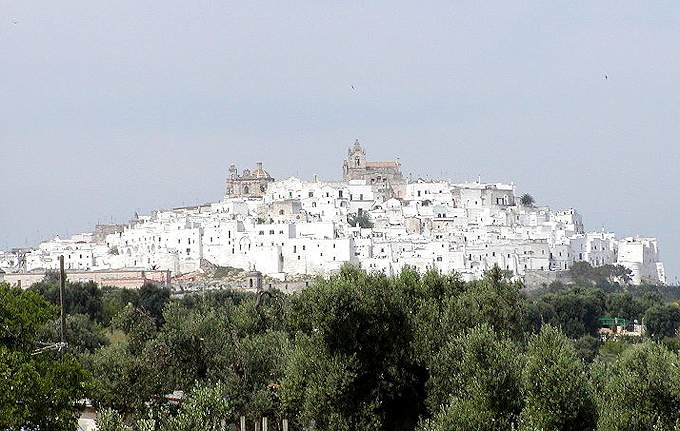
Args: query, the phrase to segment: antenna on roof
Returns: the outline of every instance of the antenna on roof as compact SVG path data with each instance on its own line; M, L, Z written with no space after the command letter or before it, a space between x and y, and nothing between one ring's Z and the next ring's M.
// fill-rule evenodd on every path
M66 275L64 265L64 255L59 255L59 293L60 315L60 322L59 331L60 341L56 343L41 343L44 347L37 349L32 352L32 355L37 355L47 351L54 350L63 353L67 345L64 332L65 328L64 301L64 294Z

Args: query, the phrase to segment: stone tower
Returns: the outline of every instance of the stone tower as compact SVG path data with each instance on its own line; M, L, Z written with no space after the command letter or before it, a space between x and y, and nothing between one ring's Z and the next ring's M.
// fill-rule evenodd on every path
M359 143L358 138L352 147L348 149L348 155L343 165L343 176L345 180L356 179L363 179L366 168L366 153Z
M226 196L231 197L260 197L264 195L268 186L274 179L263 169L262 162L257 162L256 169L251 171L245 168L239 176L237 168L234 164L230 165L226 182Z

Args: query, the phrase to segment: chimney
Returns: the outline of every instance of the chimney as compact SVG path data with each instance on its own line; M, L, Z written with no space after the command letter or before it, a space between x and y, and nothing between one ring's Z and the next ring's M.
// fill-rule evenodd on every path
M256 162L256 166L257 170L262 170L262 164L263 166L262 162Z

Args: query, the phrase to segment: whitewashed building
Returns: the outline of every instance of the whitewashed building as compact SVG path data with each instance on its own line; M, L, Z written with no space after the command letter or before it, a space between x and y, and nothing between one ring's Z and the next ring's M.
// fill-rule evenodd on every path
M617 238L615 234L606 232L586 232L581 215L575 209L555 210L548 207L520 206L514 184L467 182L458 184L440 180L405 181L399 172L400 163L390 162L388 171L382 171L368 161L364 172L361 157L358 163L353 159L345 162L346 180L337 182L292 178L276 181L267 175L235 177L232 169L229 181L259 181L257 193L234 193L234 184L223 201L198 206L159 211L137 218L125 227L98 239L89 234L48 241L26 255L25 270L56 269L59 255L65 255L67 267L74 270L127 269L170 270L174 275L198 271L203 260L219 265L260 271L269 276L283 279L289 275L333 273L346 263L359 265L367 270L395 274L406 266L459 273L469 279L481 277L485 271L496 265L521 277L526 271L566 271L576 262L587 262L595 266L619 264L631 269L634 283L665 283L665 275L656 238ZM0 253L0 268L16 266L16 256ZM351 226L348 220L359 213L369 218L369 225ZM365 154L356 143L350 154Z

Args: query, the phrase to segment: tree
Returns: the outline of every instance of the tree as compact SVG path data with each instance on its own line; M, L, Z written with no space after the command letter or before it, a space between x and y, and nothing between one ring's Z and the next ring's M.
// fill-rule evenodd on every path
M540 316L543 322L561 328L568 337L577 338L586 335L596 335L600 325L599 318L604 314L605 306L605 296L602 291L595 289L584 289L576 288L565 292L546 294L537 301L548 305L538 306L545 314Z
M363 211L357 214L352 214L348 215L348 224L353 227L369 228L373 228L373 223L368 212Z
M103 431L192 431L198 430L215 431L223 431L234 415L232 404L229 400L226 388L220 381L215 384L198 386L191 391L174 414L164 405L158 407L150 414L150 418L138 419L133 426L126 425L124 419L117 411L110 409L103 409L98 418L98 430Z
M66 282L64 292L64 309L66 314L87 314L89 318L98 322L103 322L102 290L98 288L97 284L93 282L82 283L78 282L74 283ZM29 289L40 294L53 304L58 306L60 303L59 283L54 281L52 277L47 277L41 282L35 284Z
M664 337L672 337L676 335L680 326L680 308L676 305L659 305L646 310L644 321L648 333L655 339L661 339Z
M137 354L132 353L125 342L110 345L102 348L89 358L89 367L94 378L94 383L91 398L98 407L114 409L125 417L147 411L149 402L157 402L173 388L167 383L166 372L168 366L167 357L167 352L163 350L164 346L158 344L151 340L143 350Z
M299 340L311 339L305 351L315 371L312 377L327 369L336 370L335 374L344 385L341 392L335 394L334 429L342 429L346 425L353 429L411 429L423 409L422 398L419 394L424 383L425 376L411 352L413 330L404 295L393 279L382 275L371 275L351 267L343 267L339 275L318 282L292 297L288 321L290 332ZM323 387L314 389L315 381L301 377L293 379L300 384L288 387L293 393L288 398L304 399L309 392L328 390ZM326 423L331 419L326 415L313 419ZM299 416L309 418L310 412L303 410ZM330 425L318 426L327 430Z
M520 202L522 206L528 207L532 207L535 205L535 201L533 196L527 193L524 193L520 198Z
M629 292L617 292L607 295L605 306L608 315L616 317L619 317L630 320L641 320L649 306L644 302L636 298Z
M43 332L43 328L56 314L55 309L45 300L34 292L11 288L7 285L0 283L0 429L15 430L72 430L76 427L78 408L76 401L86 395L89 383L89 377L73 355L67 352L60 354L49 350L39 354L33 354L41 346L39 336Z
M91 353L103 346L108 344L108 340L104 334L101 326L83 314L75 314L65 316L65 322L64 335L70 351L81 353ZM42 332L44 341L56 342L60 341L60 319L55 319L46 324Z
M464 430L468 429L489 430L505 430L515 427L522 407L521 378L523 356L510 340L499 337L487 324L473 328L464 334L449 341L435 359L431 368L431 377L427 384L429 410L436 415L433 419L420 426L424 430Z
M166 303L168 303L170 299L170 289L166 287L161 287L153 283L146 282L139 291L139 299L138 306L141 308L154 318L159 327L164 322L163 315L163 309Z
M137 307L139 303L139 291L134 289L128 289L104 286L101 288L102 292L102 323L108 325L113 317L119 313L123 308L129 304L135 307Z
M609 287L615 283L629 284L631 280L632 271L629 269L620 265L605 265L597 267L593 267L589 262L575 262L569 270L568 273L571 279L578 285L585 285L583 286L596 285L602 287Z
M486 272L482 280L471 281L466 284L466 290L457 297L454 306L447 312L452 313L450 320L455 322L453 329L461 332L482 323L487 323L496 331L511 337L520 335L522 327L525 321L526 305L521 294L522 284L518 282L511 282L506 279L505 274L498 266L494 266L491 270Z
M670 352L660 344L646 342L627 349L618 359L610 369L600 373L602 390L598 400L600 411L598 429L608 431L638 431L655 429L668 430L677 429L680 419L680 359L677 354Z
M593 430L596 422L596 413L585 368L570 341L556 328L546 324L538 335L533 335L529 341L526 366L523 371L522 382L525 404L520 416L520 430Z

